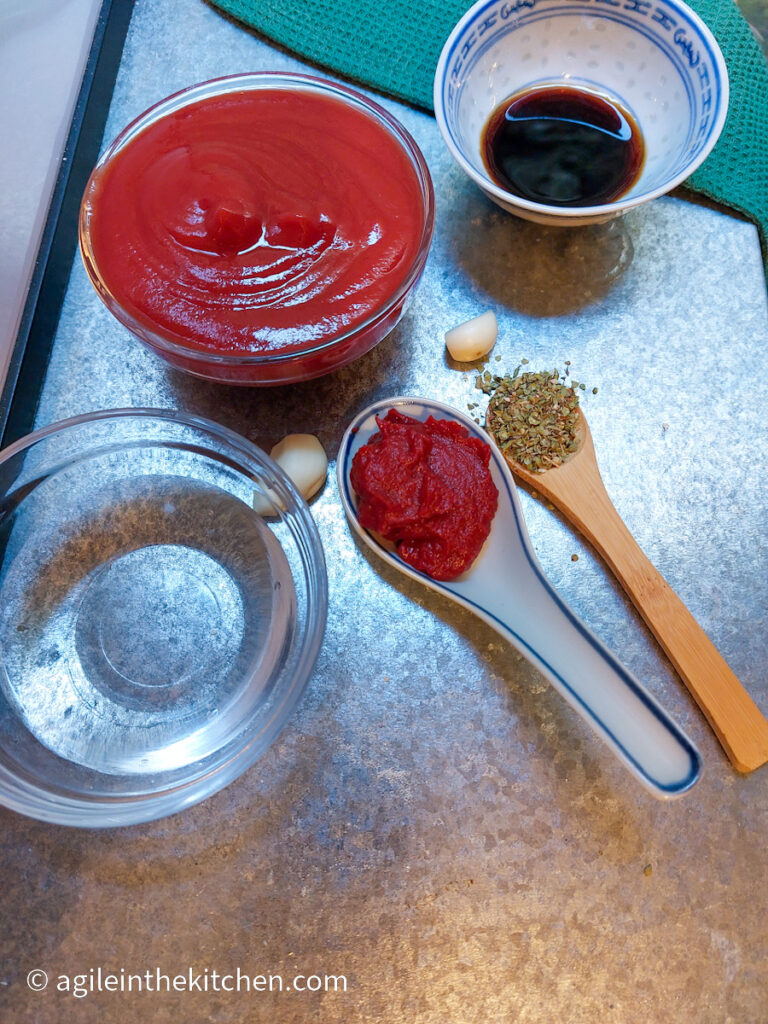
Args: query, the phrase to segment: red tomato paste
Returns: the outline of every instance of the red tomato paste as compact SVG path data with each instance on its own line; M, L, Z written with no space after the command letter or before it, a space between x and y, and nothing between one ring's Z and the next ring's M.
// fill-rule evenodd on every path
M371 116L331 96L306 91L265 88L232 92L206 98L160 117L127 142L96 175L89 193L91 245L102 281L118 303L143 326L177 342L211 352L237 354L306 347L331 340L366 320L401 284L412 265L424 227L423 197L417 176L403 147Z
M383 418L376 417L379 431L354 455L349 479L359 499L358 516L360 524L396 544L397 553L406 563L437 580L451 580L465 571L475 560L490 531L498 500L498 491L489 472L490 447L455 421L428 418L424 423L393 410Z

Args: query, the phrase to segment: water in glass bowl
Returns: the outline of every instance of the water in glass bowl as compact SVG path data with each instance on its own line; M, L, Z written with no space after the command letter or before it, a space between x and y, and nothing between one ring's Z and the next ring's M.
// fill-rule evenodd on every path
M288 560L273 532L245 501L215 483L156 471L108 480L107 466L98 488L77 486L78 469L90 479L100 468L93 464L58 473L24 500L6 544L5 570L0 587L0 641L3 651L5 697L36 741L59 758L103 774L145 776L193 765L219 749L266 702L291 635L296 593Z

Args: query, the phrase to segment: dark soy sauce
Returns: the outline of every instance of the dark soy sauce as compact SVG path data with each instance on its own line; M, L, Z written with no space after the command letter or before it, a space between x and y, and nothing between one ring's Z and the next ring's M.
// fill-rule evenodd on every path
M575 87L558 85L535 87L509 97L493 112L484 128L481 144L483 159L492 180L503 188L527 200L553 206L591 206L612 202L627 192L637 179L642 168L645 152L643 138L632 116L617 103L601 95Z

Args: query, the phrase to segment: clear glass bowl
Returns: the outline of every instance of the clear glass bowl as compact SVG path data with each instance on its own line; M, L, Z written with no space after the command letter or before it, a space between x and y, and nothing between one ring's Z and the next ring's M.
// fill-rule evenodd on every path
M0 458L0 803L43 821L82 826L115 826L150 820L174 813L218 791L252 765L278 735L307 685L323 637L327 611L327 575L319 534L306 504L282 470L252 443L209 421L180 413L151 410L115 410L79 416L41 430L7 448ZM275 514L265 519L254 511L254 499L269 497Z
M399 121L377 104L353 89L313 76L275 72L253 72L214 80L185 89L156 104L127 126L102 155L91 176L81 204L79 228L80 250L86 270L99 296L115 317L149 348L177 368L208 380L243 385L276 385L313 378L336 369L365 354L391 332L403 314L407 300L421 277L430 247L434 224L434 191L429 171L418 145ZM183 337L183 325L174 330L150 325L120 301L99 267L92 240L92 222L97 215L99 182L111 164L142 131L168 115L206 99L251 90L279 90L283 97L309 92L333 99L368 117L397 144L413 170L421 194L422 216L418 243L404 277L363 321L331 338L257 352L225 353L193 344Z

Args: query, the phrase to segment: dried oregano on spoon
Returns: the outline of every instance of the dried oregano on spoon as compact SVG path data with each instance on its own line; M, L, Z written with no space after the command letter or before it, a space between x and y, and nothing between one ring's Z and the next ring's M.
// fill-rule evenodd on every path
M579 400L576 389L585 387L573 381L565 385L557 370L519 373L519 367L512 376L494 377L487 373L478 378L477 386L490 396L487 414L486 427L506 456L531 472L542 472L560 465L579 449L580 439L578 434Z

